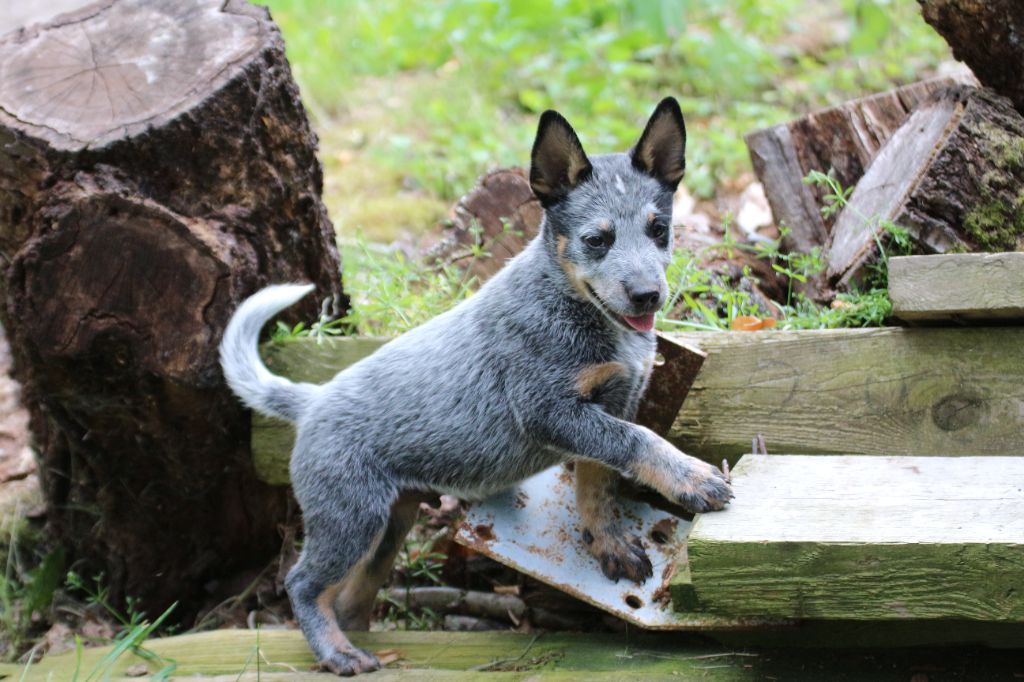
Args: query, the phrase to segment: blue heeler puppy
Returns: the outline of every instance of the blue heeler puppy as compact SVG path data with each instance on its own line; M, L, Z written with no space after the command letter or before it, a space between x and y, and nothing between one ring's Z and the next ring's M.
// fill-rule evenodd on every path
M645 581L653 571L639 539L621 529L614 518L612 501L619 475L638 481L694 513L721 509L733 494L719 469L685 454L648 429L630 422L649 378L655 352L654 315L668 296L665 274L672 245L671 198L684 173L685 126L677 101L669 97L659 104L631 152L588 157L571 125L554 110L542 114L532 153L530 183L547 213L539 236L469 300L391 342L322 385L294 383L269 373L257 354L258 333L268 320L312 290L312 285L269 286L243 303L229 324L220 349L224 373L232 389L253 409L295 422L297 433L290 478L304 517L305 545L285 584L299 623L321 666L343 675L375 670L380 665L374 656L351 645L341 628L366 626L376 591L387 575L423 493L444 493L475 500L508 487L552 465L574 461L579 512L584 524L583 539L609 578Z

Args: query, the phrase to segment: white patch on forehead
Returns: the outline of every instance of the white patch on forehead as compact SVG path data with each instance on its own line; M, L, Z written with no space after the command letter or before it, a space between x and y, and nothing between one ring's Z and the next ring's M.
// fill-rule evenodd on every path
M616 174L615 177L615 186L618 191L622 194L626 194L626 189L622 179L620 175Z

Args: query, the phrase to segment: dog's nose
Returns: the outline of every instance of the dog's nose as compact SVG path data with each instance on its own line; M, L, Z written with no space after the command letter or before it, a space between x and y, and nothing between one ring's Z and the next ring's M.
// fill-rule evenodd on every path
M660 297L660 293L658 290L642 291L631 291L628 292L631 303L638 308L649 309L657 307Z

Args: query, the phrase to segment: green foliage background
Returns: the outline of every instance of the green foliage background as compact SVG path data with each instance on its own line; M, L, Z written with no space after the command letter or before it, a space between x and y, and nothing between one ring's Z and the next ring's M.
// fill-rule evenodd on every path
M321 137L326 176L325 199L338 229L346 263L346 289L353 295L354 309L346 325L361 333L395 333L415 325L471 294L475 284L457 273L431 271L383 245L399 238L409 245L444 219L451 202L469 190L484 171L495 167L526 164L539 112L555 107L576 124L588 153L619 151L631 146L654 104L668 93L679 97L688 125L687 189L698 198L715 200L750 182L750 164L742 136L755 129L789 120L805 112L932 75L941 61L951 59L947 45L923 20L914 0L496 0L267 0L285 38L289 58ZM672 284L683 307L662 317L662 328L674 328L673 315L694 328L723 328L737 315L760 312L745 294L699 271L700 258L680 253ZM867 292L866 314L856 296L852 313L823 310L796 297L788 302L784 326L804 327L878 324L886 311L884 291ZM820 264L817 254L781 255L775 244L761 250L778 271L808 278Z

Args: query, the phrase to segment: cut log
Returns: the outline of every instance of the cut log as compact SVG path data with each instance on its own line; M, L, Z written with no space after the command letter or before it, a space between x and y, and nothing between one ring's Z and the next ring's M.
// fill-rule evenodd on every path
M893 315L907 321L942 320L967 320L1024 319L1024 252L990 254L957 254L890 258L888 268L889 295L893 305Z
M733 471L732 482L736 497L725 511L697 516L688 540L690 577L673 584L673 594L682 600L695 600L703 610L716 615L859 620L957 619L962 620L1024 622L1024 522L1019 511L1024 503L1024 457L830 457L774 456L745 456Z
M459 201L453 209L443 240L427 253L429 259L463 265L480 280L485 280L502 268L506 262L520 252L538 232L543 218L543 209L534 195L525 171L519 167L493 171L483 176L476 187ZM482 249L487 256L475 255L477 248Z
M763 185L776 223L786 225L792 231L783 240L783 247L790 251L808 252L815 247L825 247L835 219L820 214L828 189L805 184L803 180L811 171L830 172L843 187L854 187L877 153L903 123L916 106L936 91L954 84L951 78L938 78L908 85L890 91L851 101L835 107L812 113L797 120L750 133L745 138L756 175Z
M763 433L770 451L805 453L888 455L1020 455L1024 425L1024 328L938 329L885 328L795 331L670 334L673 339L708 353L706 359L666 437L684 451L718 464L724 456L734 460L750 451L752 437ZM340 339L321 343L305 340L265 346L264 355L275 371L297 380L321 383L386 342L382 339ZM290 424L258 416L253 418L253 452L262 478L285 485L293 435Z
M828 277L840 287L855 285L862 281L866 266L878 258L878 243L886 241L885 223L894 224L908 229L912 238L925 253L944 253L952 251L1011 251L1024 247L1024 195L1018 190L1024 180L1024 119L1008 100L986 90L960 86L937 92L917 109L880 152L851 195L848 205L840 212L826 257Z
M969 66L982 84L1009 98L1020 112L1024 115L1024 81L1021 77L1024 67L1024 5L1018 0L918 0L925 20L945 38L956 58Z
M281 37L265 10L237 0L109 0L0 38L0 283L3 295L0 317L10 336L18 379L23 383L41 463L51 528L81 571L102 571L115 599L136 596L150 615L179 600L178 617L186 618L223 575L264 562L280 547L277 526L287 512L286 496L255 478L249 447L249 415L222 382L216 349L223 327L240 300L268 282L313 281L320 300L332 297L345 308L333 231L320 198L322 170L315 156L316 144L286 60ZM316 316L320 304L310 296L294 313L308 319Z

